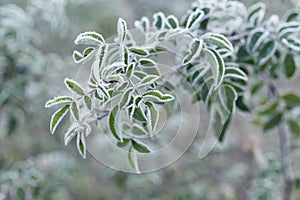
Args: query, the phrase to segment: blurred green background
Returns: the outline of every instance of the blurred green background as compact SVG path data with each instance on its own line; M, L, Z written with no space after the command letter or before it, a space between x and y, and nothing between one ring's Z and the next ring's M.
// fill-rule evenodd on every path
M198 146L196 140L189 150L177 162L166 168L155 172L139 175L129 174L116 171L98 163L90 155L85 161L77 154L75 144L70 144L66 148L63 144L63 134L50 135L48 123L53 110L46 110L43 105L47 99L65 92L63 81L64 77L75 77L79 67L72 62L71 54L75 48L73 41L78 33L89 30L94 30L108 37L116 33L116 22L119 16L123 18L128 22L128 27L133 27L134 20L146 16L151 17L153 13L159 11L180 16L188 9L193 1L189 0L109 0L1 0L0 5L0 147L0 199L109 199L149 199L153 200L168 199L218 199L222 200L245 199L277 199L283 182L281 170L277 137L273 134L262 135L260 130L249 122L241 115L237 115L232 126L224 148L215 150L205 158L200 160L197 156ZM267 15L276 14L280 16L288 9L300 3L296 0L263 0L267 5ZM299 153L299 142L295 142L295 150L293 154L294 166L296 174L300 172ZM300 192L297 188L294 193L294 199L300 198ZM245 4L249 5L258 1L244 0ZM61 132L65 127L61 126L57 132Z

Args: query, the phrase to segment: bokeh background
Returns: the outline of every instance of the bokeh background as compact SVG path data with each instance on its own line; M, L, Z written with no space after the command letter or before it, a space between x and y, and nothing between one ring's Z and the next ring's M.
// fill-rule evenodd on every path
M189 0L68 0L0 0L0 199L97 199L101 200L120 199L149 199L153 200L168 199L184 200L189 199L214 199L218 200L251 199L279 199L283 182L277 137L275 133L262 134L261 130L250 122L242 113L237 113L223 147L214 149L205 159L198 159L199 141L195 140L194 144L189 149L178 161L170 166L155 172L138 175L119 172L102 165L90 156L84 161L76 151L76 147L73 143L64 147L62 130L67 127L62 125L55 135L50 135L48 123L53 110L45 109L44 104L49 98L66 92L63 82L65 77L75 77L79 67L72 62L71 54L75 48L73 41L78 33L89 30L101 32L106 38L116 33L116 24L118 17L122 17L128 22L128 26L132 27L135 20L145 16L151 17L153 13L159 11L180 16L188 9L193 1ZM267 16L274 14L281 16L286 10L300 5L299 0L261 0L267 4ZM299 152L299 141L292 141L293 149L292 153L295 173L300 173ZM295 187L293 199L300 199L300 183L299 188ZM299 90L297 78L289 86ZM244 0L246 6L258 1Z

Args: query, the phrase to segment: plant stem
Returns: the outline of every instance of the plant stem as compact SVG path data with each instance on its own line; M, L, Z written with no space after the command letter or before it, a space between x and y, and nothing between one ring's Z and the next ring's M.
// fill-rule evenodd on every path
M279 125L278 130L279 138L279 142L281 154L282 164L282 168L284 175L284 185L283 200L290 200L291 198L294 180L292 164L290 150L290 146L288 134L285 130L283 125ZM272 97L278 98L279 94L274 83L269 79L271 78L267 75L263 76L268 79L268 89L271 96Z
M279 138L280 146L282 161L282 166L284 174L284 180L285 184L284 189L283 200L290 200L292 192L294 179L293 176L293 172L291 158L289 146L290 146L289 143L288 134L281 125L278 129L279 133Z

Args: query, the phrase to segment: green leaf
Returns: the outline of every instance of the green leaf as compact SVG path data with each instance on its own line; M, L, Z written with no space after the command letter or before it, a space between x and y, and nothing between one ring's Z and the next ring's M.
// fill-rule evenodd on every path
M127 47L125 46L122 47L122 53L121 51L122 57L122 62L127 65L129 64L129 61L130 57L129 59L130 54L129 56L129 51Z
M296 64L294 58L295 57L291 54L287 54L284 60L284 72L286 77L288 78L292 78L295 74L297 70Z
M130 139L125 138L124 137L122 142L120 141L117 142L117 146L121 148L122 148L128 145L130 141Z
M259 65L263 65L264 64L274 55L277 48L277 46L274 40L271 40L261 45L261 47L258 52L259 56L258 54L258 61Z
M135 71L136 63L132 63L127 67L126 72L126 74L127 78L131 78L133 74Z
M70 79L66 78L64 82L65 82L66 87L72 92L76 94L81 95L81 96L85 94L84 89L79 85L80 84Z
M148 133L144 130L145 129L137 124L134 124L132 128L132 134L138 136L142 135L146 135Z
M237 108L238 108L242 111L246 112L250 112L250 108L245 104L243 99L245 98L243 96L239 96L236 102L236 104Z
M265 9L266 7L264 3L259 2L249 7L248 12L248 17L247 19L249 23L250 21L251 26L255 27L256 26L262 22L265 14Z
M281 95L281 99L283 99L287 105L288 107L292 107L299 106L300 104L300 98L297 94L291 93L287 93L283 95Z
M218 110L215 110L213 113L213 130L215 134L218 139L218 140L221 144L223 142L228 128L230 124L231 118L231 114L230 114L224 117L226 118L224 119L223 120Z
M75 63L80 63L83 59L84 57L83 56L79 51L75 50L72 55L73 59Z
M226 119L223 125L223 127L219 135L218 140L221 144L223 142L228 129L231 121L231 115L229 115Z
M166 20L166 23L169 28L174 29L178 28L179 27L179 23L177 18L173 15L169 15Z
M265 124L263 126L263 131L266 132L274 128L279 125L280 125L281 121L282 121L283 115L282 113L277 113L273 115L265 122Z
M80 155L85 159L86 159L86 144L85 137L83 132L79 132L77 135L77 149Z
M57 127L60 123L64 117L67 113L70 107L70 105L65 105L65 106L56 111L52 116L50 122L50 131L52 135L55 131Z
M211 66L212 73L214 78L214 84L217 89L221 84L223 80L225 72L225 67L224 62L222 58L218 52L217 52L213 49L204 49L203 51L205 56L210 64Z
M158 102L162 103L174 100L174 97L172 95L166 94L162 94L160 91L156 90L149 90L151 91L147 91L142 94L143 99L146 101L151 101Z
M72 124L68 129L64 136L64 144L67 145L68 145L68 144L77 134L76 129L78 128L77 125L78 124Z
M126 106L127 106L127 105L129 102L131 96L134 90L132 87L130 88L128 88L123 94L120 100L120 105L119 103L120 109L121 109Z
M185 65L194 61L195 61L196 58L199 57L203 47L203 40L199 39L192 39L194 40L190 43L189 48L189 53L184 57L183 62L182 64Z
M150 23L148 18L146 17L142 17L140 21L136 21L135 24L136 27L141 29L144 33L148 33L149 31Z
M129 50L130 51L133 53L137 54L135 55L144 56L148 56L149 54L149 52L147 50L140 47L139 47L133 46L135 47L130 47Z
M138 173L140 173L138 167L137 157L135 153L133 152L132 147L132 145L129 149L128 154L128 160L130 167Z
M294 36L288 36L290 37L282 38L282 40L281 40L284 45L286 45L286 47L294 51L299 52L300 52L300 39Z
M189 14L186 25L186 29L195 29L199 27L200 26L200 22L204 15L204 12L198 8L196 10Z
M110 99L110 95L108 91L103 84L99 83L97 89L97 93L99 90L99 94L102 94L105 98Z
M160 30L161 29L163 29L165 25L165 17L164 13L160 12L156 13L153 15L154 20L153 21L153 26Z
M69 104L73 102L73 98L69 96L58 96L51 100L48 100L45 105L46 109L47 108L58 105L65 104Z
M137 88L138 88L142 87L147 86L154 83L159 77L160 76L154 75L149 75L145 77L138 83Z
M85 32L78 35L74 42L77 46L79 44L94 45L99 45L105 43L105 41L102 35L93 31L87 31L89 32Z
M297 17L299 20L300 14L300 10L296 8L295 9L291 9L289 10L285 13L283 18L286 22L297 21Z
M237 92L235 90L232 86L226 84L224 87L225 95L227 96L223 97L224 99L225 97L226 101L225 103L226 107L230 113L233 113L235 110L235 105L238 95L237 97Z
M85 95L84 98L84 102L86 106L89 110L92 110L92 100L89 96Z
M294 33L298 33L300 30L300 22L297 22L293 21L291 22L283 23L279 24L279 26L277 30L278 36L281 38L289 35Z
M132 143L132 147L136 150L141 153L149 153L151 152L148 146L140 142L136 142L138 141L132 139L131 141Z
M79 111L77 103L74 101L71 105L71 113L75 120L76 119L78 122L79 120Z
M250 52L256 52L257 50L263 42L269 35L270 34L263 29L255 29L249 36L247 39L246 47L249 53Z
M143 110L139 107L129 107L130 118L133 118L138 121L142 122L146 122L147 120L146 116L145 115Z
M299 121L298 121L294 119L289 119L288 122L287 121L290 131L297 137L299 137L300 135L300 125Z
M233 47L230 41L224 36L220 34L214 33L207 33L200 37L205 41L203 42L205 42L209 44L213 44L219 47L219 48L223 48L229 50L227 51L233 52Z
M256 81L252 86L251 85L250 92L252 96L254 95L262 89L265 84L264 80L260 80Z
M124 81L124 82L118 85L117 90L117 91L122 92L127 88L128 88L129 82L128 81Z
M137 70L134 72L134 76L139 79L142 79L147 76L147 73L144 72L139 70Z
M143 58L139 60L140 64L145 67L149 67L156 66L156 63L152 60L147 58Z
M127 25L126 21L121 18L119 18L118 21L118 29L117 29L119 41L122 42L124 42L126 38L127 34Z
M118 132L116 127L117 123L116 118L119 111L119 107L118 105L116 106L110 111L109 118L109 128L113 136L119 141L123 141L121 136Z
M106 56L107 58L108 50L108 45L101 45L98 49L96 56L95 66L98 71L99 72L99 67L102 67L105 62ZM99 75L100 74L98 73L93 74L96 76L94 77L98 77Z
M226 67L225 70L224 80L225 78L229 78L238 79L246 81L248 80L248 78L245 72L240 69L236 67Z
M27 199L26 195L27 197L25 190L22 188L18 188L16 192L17 198L17 200L26 200Z
M258 115L265 116L271 115L272 114L276 112L278 107L279 107L279 105L278 101L274 101L276 102L271 102L269 103L258 111Z
M81 63L85 61L87 61L92 57L90 56L94 55L95 49L94 47L89 47L85 49L84 50L82 55L80 52L79 52L75 50L73 53L73 59L76 64Z
M152 134L156 128L156 127L158 123L159 116L159 112L155 105L154 104L150 102L146 102L145 104L147 108L147 112L146 112L148 127L150 130Z

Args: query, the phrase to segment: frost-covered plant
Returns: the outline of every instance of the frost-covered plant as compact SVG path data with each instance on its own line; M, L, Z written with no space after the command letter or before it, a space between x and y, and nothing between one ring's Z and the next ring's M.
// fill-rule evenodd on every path
M284 130L286 125L294 136L300 135L299 117L300 97L292 91L283 93L275 87L274 81L280 77L290 79L297 76L299 67L300 43L300 13L298 8L290 10L281 18L275 15L265 18L266 5L262 3L255 4L247 8L242 2L226 0L213 0L209 1L197 0L180 20L171 14L167 16L161 12L155 13L152 20L144 16L134 24L143 37L142 42L133 32L128 30L126 22L122 18L118 19L117 28L118 36L111 42L98 33L91 31L81 33L75 40L75 44L87 47L82 51L74 51L73 58L76 63L85 63L91 60L90 75L84 85L66 77L65 81L66 87L75 95L71 96L60 96L48 101L45 107L61 106L52 116L50 124L50 130L52 134L67 113L71 113L70 127L65 134L65 145L75 137L77 138L77 148L82 157L86 158L86 138L91 132L91 127L100 125L99 121L107 120L108 131L114 137L116 146L128 149L128 160L131 167L138 171L137 161L132 152L147 153L151 152L151 146L147 145L146 138L151 139L156 130L157 123L160 119L159 111L162 106L172 104L177 99L173 88L185 88L181 85L182 81L169 83L168 79L171 75L178 74L178 79L186 81L194 88L190 92L194 100L203 102L212 116L212 128L219 142L223 142L226 132L236 108L241 111L249 113L252 120L262 126L263 131L267 132L275 127L279 128L284 171L286 180L286 190L290 190L292 179L288 139ZM157 57L172 53L177 64L171 67L167 73L161 73ZM165 42L169 42L177 47L177 52L173 52ZM141 142L141 135L145 143ZM287 197L290 192L286 191Z
M41 154L35 157L30 158L21 162L15 163L9 170L5 171L1 171L0 178L0 199L55 199L61 193L68 193L68 189L64 186L64 182L66 179L71 177L72 173L76 170L75 163L70 157L62 152L53 152L49 153Z
M30 107L28 107L28 102L32 100L32 94L29 94L29 89L33 84L35 88L39 88L42 85L34 84L41 80L45 71L46 67L55 65L60 60L58 55L44 52L46 51L41 47L43 43L41 34L36 30L40 27L39 25L46 22L51 23L52 29L46 29L49 31L61 31L58 30L60 23L67 21L66 16L65 10L61 10L60 14L54 15L60 18L60 20L54 20L48 16L54 14L44 8L38 7L36 1L30 0L26 8L22 8L14 4L5 4L0 7L0 107L1 127L6 126L8 135L15 132L21 120L21 116L26 117L31 113ZM52 1L47 1L49 7L57 1L54 0ZM65 30L67 30L66 22L64 24ZM6 131L2 131L0 135L4 134ZM44 13L41 17L39 13Z

